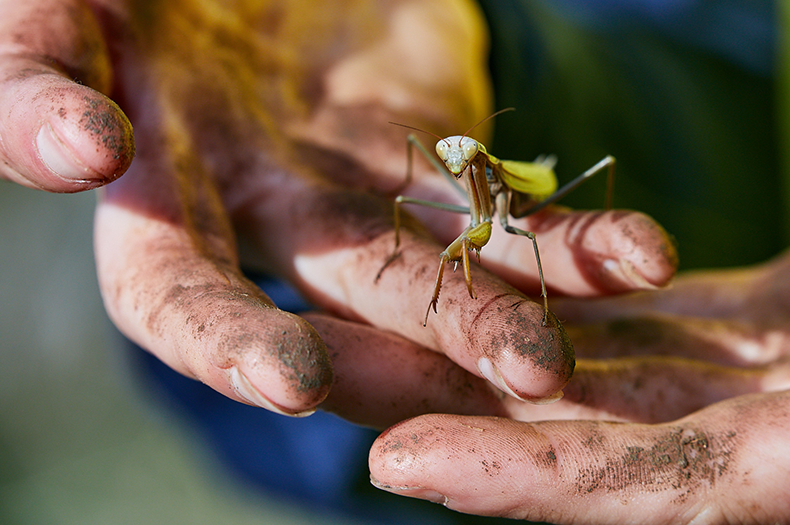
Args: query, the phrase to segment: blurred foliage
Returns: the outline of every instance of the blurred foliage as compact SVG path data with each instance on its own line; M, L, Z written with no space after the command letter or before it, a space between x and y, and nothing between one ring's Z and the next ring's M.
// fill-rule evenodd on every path
M790 27L790 0L777 0L779 34L777 68L778 66L778 81L777 98L780 134L780 152L784 185L782 195L785 202L790 203L790 37L787 32ZM784 208L785 217L784 225L788 225L786 231L790 229L790 204Z
M496 92L496 108L515 106L518 111L498 117L491 152L501 158L529 160L544 152L558 155L557 172L561 182L570 180L609 153L618 158L614 198L615 207L641 210L657 218L677 240L682 269L750 264L760 262L782 250L787 245L786 208L781 174L776 73L773 54L778 36L771 2L750 3L763 10L752 18L722 17L719 29L739 53L735 56L701 41L688 19L673 27L670 14L657 22L656 13L638 13L622 8L618 17L590 19L567 7L570 1L552 3L527 0L498 0L481 3L492 29L491 65ZM600 208L604 203L605 177L601 176L567 197L562 204L582 208ZM685 2L698 10L716 9L717 2Z

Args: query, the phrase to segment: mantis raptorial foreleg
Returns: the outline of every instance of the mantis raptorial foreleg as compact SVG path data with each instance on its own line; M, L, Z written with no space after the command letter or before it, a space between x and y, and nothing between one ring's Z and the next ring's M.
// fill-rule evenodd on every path
M476 250L479 259L480 247L486 243L491 234L491 224L486 222L475 226L470 226L440 254L440 261L432 299L427 309L423 325L427 325L427 319L431 309L436 313L438 299L442 283L445 264L449 262L461 260L466 284L471 298L477 298L472 286L468 252L472 249ZM399 233L400 227L400 204L415 204L451 212L465 214L471 213L469 207L465 206L430 201L403 196L399 196L395 199L394 210L395 242L395 250L379 271L375 279L377 282L382 273L399 255L398 249L400 241Z
M486 244L491 234L491 223L485 222L474 226L468 226L461 235L452 242L440 255L440 261L433 295L425 316L423 326L427 326L427 318L432 308L436 314L439 294L441 289L445 264L449 262L461 260L464 277L470 297L476 298L471 279L471 271L469 261L469 250L475 250L479 261L480 248Z

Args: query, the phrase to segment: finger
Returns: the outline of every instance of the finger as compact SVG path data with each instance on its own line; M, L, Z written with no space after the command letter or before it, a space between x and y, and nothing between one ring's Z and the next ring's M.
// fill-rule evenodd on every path
M621 210L605 211L575 211L559 206L551 207L522 219L508 219L511 225L535 233L540 253L545 281L553 302L557 296L594 297L641 290L653 290L665 286L672 280L678 265L677 251L671 238L664 229L651 218L641 213ZM535 295L541 290L533 243L527 238L513 235L494 225L490 242L483 249L481 257L483 265L522 291ZM449 243L468 225L469 216L413 205L407 208L442 242ZM405 191L409 196L433 201L463 204L450 190L446 181L436 177L424 177Z
M628 318L635 318L660 313L691 316L701 318L738 319L753 319L754 316L744 310L749 308L748 300L757 272L739 269L689 272L679 275L670 287L650 293L632 295L614 298L603 297L585 301L575 301L569 298L558 298L552 305L562 317L577 323L589 323Z
M590 358L602 358L628 356L678 356L726 365L747 366L765 365L784 358L788 355L788 345L790 334L781 326L766 330L762 325L726 320L653 314L640 318L625 318L576 326L570 325L567 329L573 340L578 355Z
M382 429L399 421L425 413L442 412L475 415L507 415L506 401L484 380L466 371L441 354L429 350L394 334L378 330L370 326L338 319L324 314L308 313L303 315L316 329L327 345L333 363L334 380L330 394L320 407L355 423Z
M97 265L102 293L109 314L121 331L179 372L201 381L231 398L288 415L307 415L325 398L332 380L332 372L325 346L313 328L301 318L277 309L265 295L239 272L230 229L210 185L199 177L199 167L183 158L178 163L184 170L188 166L192 176L178 179L165 172L151 169L145 158L134 164L127 176L106 189L97 211L95 228ZM181 183L190 185L175 192L172 187Z
M739 321L755 325L774 328L785 324L786 297L790 294L784 285L790 272L790 257L785 253L766 263L746 268L693 271L678 276L672 287L649 294L639 294L615 299L603 298L592 301L580 302L566 299L555 301L554 306L563 318L579 323L601 322L613 319L634 318L658 313Z
M83 2L39 0L34 2L19 2L5 6L0 24L0 177L31 187L57 192L76 192L97 187L116 179L127 169L134 154L134 142L131 124L118 106L96 90L109 92L111 74L108 55L96 20Z
M462 512L558 523L599 522L642 523L743 522L765 523L782 520L786 512L786 491L790 469L790 459L785 450L785 435L790 422L787 409L790 400L787 393L741 397L709 408L677 422L654 426L582 421L523 423L503 419L429 414L400 424L383 433L372 447L369 460L373 485L393 493L435 501Z
M368 326L341 320L322 314L305 314L326 343L332 356L335 378L330 394L321 407L360 424L381 428L424 413L504 416L523 421L572 419L587 419L652 423L675 420L719 401L745 394L779 391L790 387L790 364L785 362L754 368L729 367L683 358L631 358L600 360L580 360L561 400L548 406L523 403L509 396L494 395L493 390L481 379L464 370L447 358L393 334L380 331Z
M280 194L281 209L274 201L257 207L244 222L255 224L280 224L281 245L276 247L259 237L262 252L279 261L280 269L316 303L345 317L360 320L402 335L424 346L444 353L462 367L493 382L503 391L521 399L540 401L555 395L568 381L573 369L573 346L555 317L549 314L543 327L543 308L480 267L473 265L472 280L477 298L471 298L461 274L446 273L438 306L439 315L430 315L426 328L423 324L433 288L441 247L424 237L404 231L400 257L376 278L394 248L394 237L386 204L365 194L332 188L312 186L298 191L299 199L295 201ZM283 225L279 217L289 216L291 221Z
M652 290L667 285L674 275L678 264L677 253L670 237L653 219L641 213L628 211L571 211L564 208L554 207L520 220L510 220L512 225L535 233L541 256L545 281L551 295L569 295L579 297L591 297L643 290ZM519 239L496 227L484 256L484 265L521 290L534 294L540 290L533 246L527 238Z
M761 367L747 368L725 366L678 357L645 357L598 360L579 359L572 381L565 387L563 400L541 412L523 405L511 411L511 417L523 420L577 418L650 423L666 422L678 419L719 401L746 394L781 391L790 387L790 364L783 362Z

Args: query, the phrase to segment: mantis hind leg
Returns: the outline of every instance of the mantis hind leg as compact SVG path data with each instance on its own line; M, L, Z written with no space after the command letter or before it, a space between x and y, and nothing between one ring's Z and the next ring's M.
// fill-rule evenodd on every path
M614 179L614 171L616 160L613 156L607 155L603 159L574 179L567 183L545 199L529 208L511 211L511 215L517 218L524 217L537 212L549 205L557 202L580 185L605 169L607 170L607 190L605 200L605 209L610 210L612 206Z

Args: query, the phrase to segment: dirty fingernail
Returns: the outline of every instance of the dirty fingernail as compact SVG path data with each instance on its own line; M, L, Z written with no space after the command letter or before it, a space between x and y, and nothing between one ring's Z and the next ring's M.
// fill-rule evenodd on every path
M57 136L49 123L44 123L41 127L37 135L36 142L40 157L46 166L61 178L78 182L85 181L83 182L93 181L101 178L91 170L83 166L79 163L61 140Z
M488 357L483 357L478 360L477 365L478 370L484 378L501 391L517 399L524 401L526 401L513 391L504 379L496 366Z
M541 398L534 398L527 401L531 403L537 405L545 405L554 403L558 401L564 397L564 391L560 390L551 395Z
M634 289L641 290L657 290L659 287L651 283L641 275L640 275L632 262L624 259L617 261L610 259L606 259L603 264L604 268L612 275L622 281L630 284Z
M421 487L395 487L379 483L378 481L371 477L371 484L375 487L394 494L426 500L435 503L447 506L449 500L446 496L442 495L437 492L430 489L426 489Z
M282 408L272 402L257 390L251 383L247 377L234 366L229 369L231 382L237 394L252 404L266 409L278 414L293 417L306 417L314 413L316 409L312 409L295 413L286 411Z
M481 357L477 363L477 367L482 376L489 381L492 385L505 394L525 402L533 404L549 404L557 401L563 397L563 393L561 390L543 398L524 398L518 395L507 383L500 372L497 366L487 357Z

